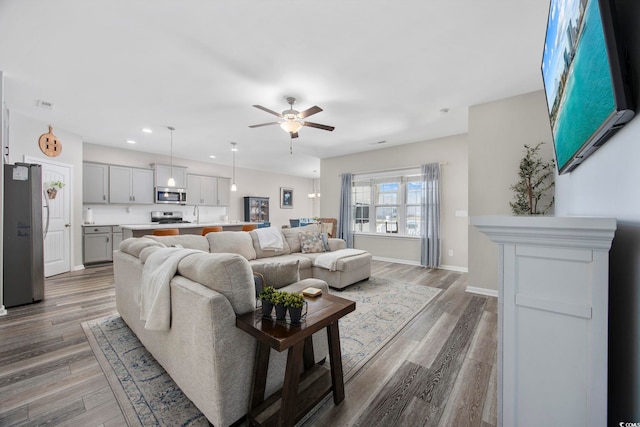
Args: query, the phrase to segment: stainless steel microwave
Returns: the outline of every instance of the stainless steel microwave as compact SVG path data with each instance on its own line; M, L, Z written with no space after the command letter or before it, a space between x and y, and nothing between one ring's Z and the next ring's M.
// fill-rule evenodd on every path
M177 204L186 205L186 189L181 188L169 187L155 187L155 203L164 204Z

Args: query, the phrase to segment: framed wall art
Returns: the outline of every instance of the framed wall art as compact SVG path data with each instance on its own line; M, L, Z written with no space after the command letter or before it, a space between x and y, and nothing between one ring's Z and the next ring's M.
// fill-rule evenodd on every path
M293 190L294 189L290 188L281 187L280 190L280 207L283 208L293 208Z

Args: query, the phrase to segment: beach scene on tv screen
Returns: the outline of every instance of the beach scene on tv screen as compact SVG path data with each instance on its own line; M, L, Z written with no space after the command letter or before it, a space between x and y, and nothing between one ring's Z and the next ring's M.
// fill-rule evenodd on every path
M558 168L562 169L615 109L613 88L599 6L597 0L552 0L543 57L542 70Z

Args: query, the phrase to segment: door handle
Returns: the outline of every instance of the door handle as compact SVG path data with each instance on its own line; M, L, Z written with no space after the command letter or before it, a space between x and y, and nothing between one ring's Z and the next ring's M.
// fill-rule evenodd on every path
M65 224L65 227L69 227L72 225L70 224Z

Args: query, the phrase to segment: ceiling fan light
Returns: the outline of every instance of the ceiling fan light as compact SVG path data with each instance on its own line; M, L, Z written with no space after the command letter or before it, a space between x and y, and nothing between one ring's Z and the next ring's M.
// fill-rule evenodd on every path
M280 124L280 125L282 129L289 133L296 133L301 129L303 125L299 121L295 120L287 120Z

